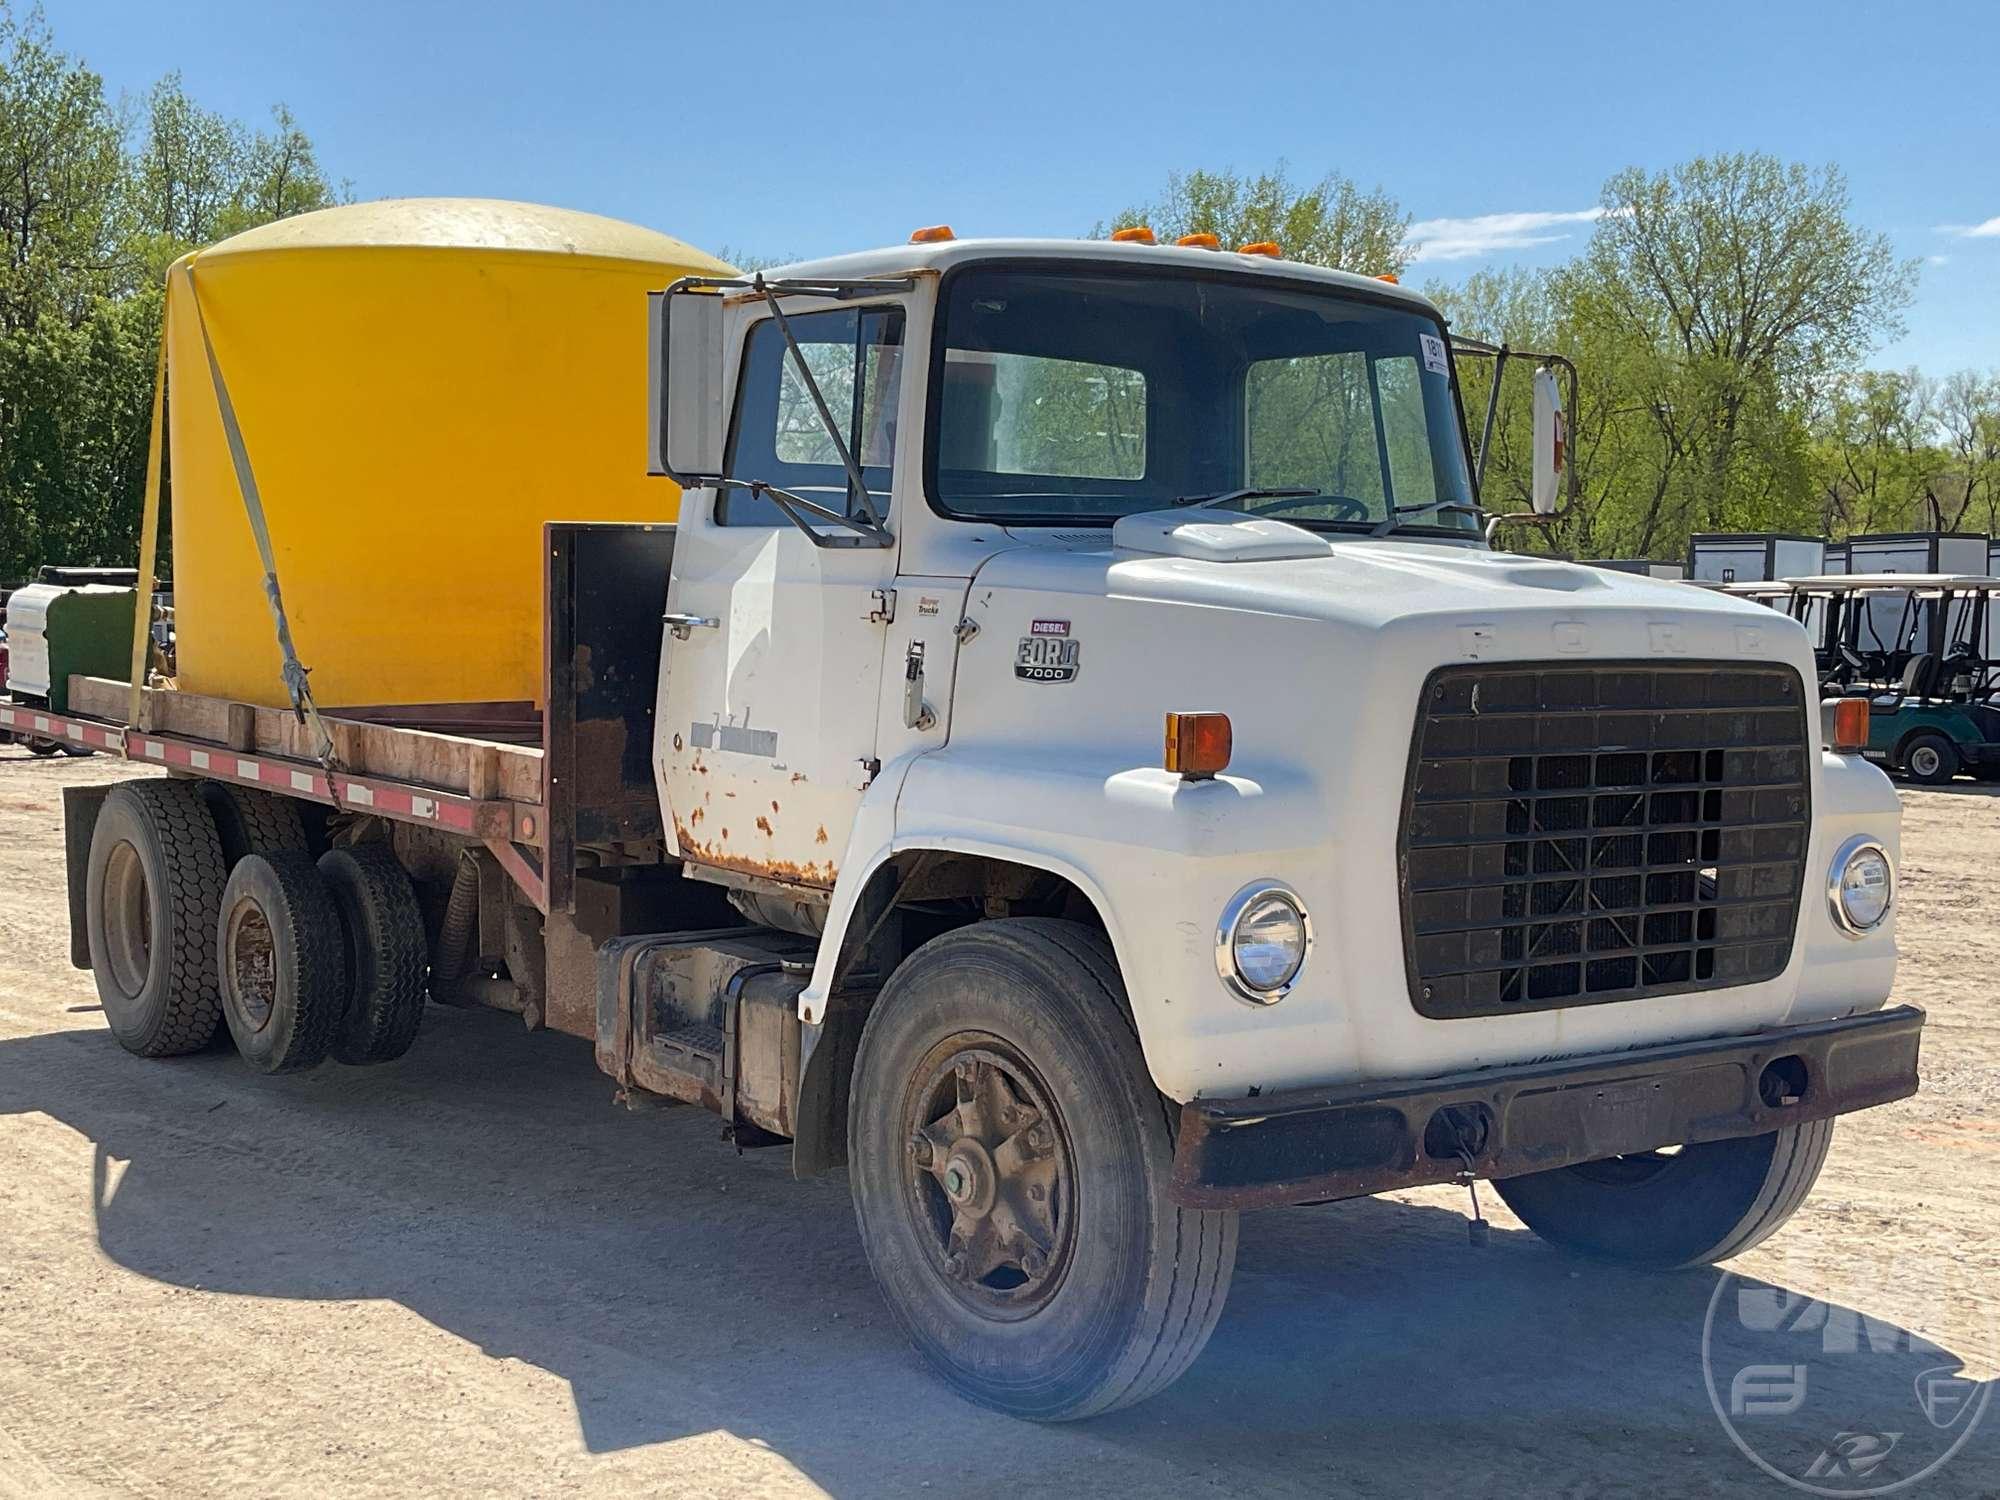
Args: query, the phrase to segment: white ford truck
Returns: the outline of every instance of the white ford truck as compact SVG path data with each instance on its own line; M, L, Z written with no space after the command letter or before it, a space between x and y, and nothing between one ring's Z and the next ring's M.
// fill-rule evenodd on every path
M1583 1255L1664 1268L1730 1257L1779 1227L1814 1183L1837 1115L1912 1093L1922 1014L1890 1006L1899 802L1841 714L1821 707L1804 632L1759 606L1669 583L1493 550L1480 508L1451 335L1429 302L1384 281L1195 245L954 240L940 230L907 245L729 281L688 279L653 299L655 466L685 488L676 527L552 527L546 765L538 795L427 784L258 738L250 715L75 731L178 774L74 799L69 824L79 943L121 1041L151 1055L202 1045L221 1021L256 1067L380 1061L410 1044L424 995L499 1004L583 1037L624 1089L707 1104L745 1145L788 1144L801 1174L846 1165L869 1262L908 1336L948 1382L982 1403L1039 1420L1085 1417L1148 1397L1190 1366L1222 1313L1242 1210L1485 1178L1537 1234ZM1554 505L1562 434L1547 381L1538 414L1537 499Z

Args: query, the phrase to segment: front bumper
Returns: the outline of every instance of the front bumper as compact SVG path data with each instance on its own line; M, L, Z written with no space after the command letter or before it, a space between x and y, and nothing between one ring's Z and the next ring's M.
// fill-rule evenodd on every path
M1397 1084L1370 1083L1298 1089L1246 1099L1192 1101L1182 1107L1173 1181L1175 1201L1192 1208L1249 1208L1346 1198L1457 1179L1466 1170L1481 1178L1506 1178L1665 1146L1755 1135L1900 1099L1915 1093L1923 1011L1904 1005L1858 1017L1691 1043L1676 1043L1587 1058L1495 1068Z

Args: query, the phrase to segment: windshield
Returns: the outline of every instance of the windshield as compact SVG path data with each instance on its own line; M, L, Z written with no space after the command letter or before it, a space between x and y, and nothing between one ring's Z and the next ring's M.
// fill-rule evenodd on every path
M1472 491L1443 331L1434 319L1400 305L1270 282L1102 270L973 266L946 278L929 458L931 501L945 514L1017 524L1077 524L1213 497L1231 508L1324 529L1365 531L1399 511L1409 529L1477 533L1475 515L1420 507L1472 505Z

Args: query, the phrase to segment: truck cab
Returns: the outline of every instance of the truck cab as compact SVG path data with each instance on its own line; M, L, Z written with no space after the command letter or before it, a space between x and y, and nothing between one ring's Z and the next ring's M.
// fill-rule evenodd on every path
M936 239L721 285L689 280L656 300L656 467L683 483L653 755L665 820L687 873L753 887L801 912L815 951L797 1003L809 1040L853 1005L864 1033L846 1151L864 1213L934 1182L937 1235L869 1234L885 1288L936 1273L954 1306L1042 1285L1001 1237L967 1272L963 1239L981 1228L951 1186L994 1176L990 1149L951 1153L973 1093L1017 1107L1052 1085L1023 1053L979 1060L951 1111L869 1123L856 1110L943 1037L904 982L922 955L943 966L927 987L961 999L1031 981L978 947L1024 921L1088 935L1036 953L1117 1013L1171 1119L1171 1196L1181 1214L1338 1196L1474 1172L1523 1184L1501 1192L1549 1237L1598 1253L1677 1263L1728 1254L1770 1231L1767 1189L1815 1172L1831 1112L1914 1087L1914 1013L1888 1012L1898 803L1883 776L1826 733L1804 631L1752 602L1492 548L1478 503L1450 333L1434 306L1399 285L1254 254L1140 244ZM881 990L842 994L854 953L887 905L913 935ZM906 1319L941 1369L1005 1405L974 1353L931 1335L929 1293L912 1289ZM1701 1174L1728 1176L1727 1211L1662 1231ZM1558 463L1559 424L1542 422L1544 470ZM1880 1044L1844 1046L1857 1023Z

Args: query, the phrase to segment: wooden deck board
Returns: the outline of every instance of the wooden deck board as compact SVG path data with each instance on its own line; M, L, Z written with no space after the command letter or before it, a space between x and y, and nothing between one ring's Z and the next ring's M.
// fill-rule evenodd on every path
M352 773L461 793L475 798L533 804L542 801L543 755L541 748L325 716L341 766ZM224 748L309 761L313 758L308 730L291 712L167 689L145 690L142 727ZM125 682L73 675L69 682L71 710L81 716L124 725L131 687Z

